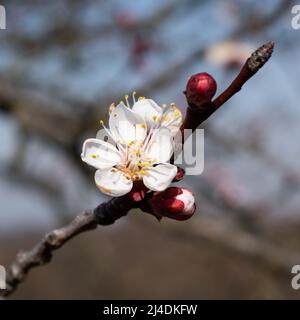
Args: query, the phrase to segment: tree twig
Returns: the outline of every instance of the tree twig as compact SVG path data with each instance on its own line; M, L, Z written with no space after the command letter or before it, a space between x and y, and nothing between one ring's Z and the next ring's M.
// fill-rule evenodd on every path
M265 63L269 60L272 54L274 46L274 42L268 42L256 50L247 60L241 70L237 76L225 91L220 94L216 99L211 102L207 102L199 105L189 104L187 111L185 120L182 126L182 129L186 129L186 128L194 130L203 122L206 120L218 109L234 95L240 91L242 87L259 69L263 67Z
M114 223L118 219L127 214L129 210L136 207L136 203L132 202L129 198L124 196L125 197L114 198L107 202L103 203L93 210L87 210L80 214L68 225L62 228L52 231L44 236L42 240L29 251L23 251L19 252L7 272L6 286L6 290L0 291L0 295L5 297L11 295L17 288L20 283L24 281L25 277L32 268L43 265L50 262L54 251L62 247L67 242L74 237L84 232L96 229L98 225L109 225Z

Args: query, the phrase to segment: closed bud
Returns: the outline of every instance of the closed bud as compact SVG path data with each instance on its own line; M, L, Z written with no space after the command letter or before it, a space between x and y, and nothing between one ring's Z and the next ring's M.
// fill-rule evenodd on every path
M193 216L196 209L195 200L192 192L186 188L176 187L170 187L164 191L155 193L150 201L150 204L154 214L158 217L166 217L177 220L186 220Z
M215 80L212 76L207 73L199 73L190 77L189 81L188 81L185 93L187 100L189 104L199 105L203 103L211 101L212 97L215 95L217 88L217 84Z
M143 181L135 181L133 184L132 190L128 193L128 196L132 201L137 202L142 201L146 195L146 194L149 190L143 183Z
M185 174L185 170L182 168L178 166L177 167L177 173L173 180L173 182L177 182L182 180L184 178Z

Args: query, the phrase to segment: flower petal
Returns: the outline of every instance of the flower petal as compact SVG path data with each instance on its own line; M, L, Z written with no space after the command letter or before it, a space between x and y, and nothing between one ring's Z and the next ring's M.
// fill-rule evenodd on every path
M121 161L121 157L119 151L111 144L98 139L88 139L84 142L81 157L83 161L97 169L108 169L119 163Z
M133 105L132 110L133 111L144 119L148 127L148 129L153 126L157 124L163 112L163 109L151 99L143 99L138 101Z
M168 128L164 127L162 127L158 129L155 129L153 135L154 135L149 144L149 146L146 152L149 157L156 163L161 163L166 162L170 159L173 152L173 138L171 132Z
M175 136L180 128L182 124L182 114L180 110L177 107L173 106L170 110L166 111L162 119L161 126L169 128L173 136Z
M132 188L133 184L132 180L126 177L123 172L113 168L109 170L97 170L95 174L95 182L99 190L105 194L116 197L122 196L128 193Z
M141 116L140 116L121 103L116 106L110 114L109 121L109 128L114 137L116 141L120 140L127 145L132 142L140 142L144 141L147 132L147 128L145 123Z
M163 191L169 186L173 179L176 175L177 171L177 167L171 164L161 164L154 167L147 169L147 172L143 179L145 186L154 191Z

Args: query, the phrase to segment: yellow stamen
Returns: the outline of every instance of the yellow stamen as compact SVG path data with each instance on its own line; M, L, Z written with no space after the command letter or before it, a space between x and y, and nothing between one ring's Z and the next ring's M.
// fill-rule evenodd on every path
M146 98L144 96L140 96L138 99L140 102L140 100L144 100Z
M135 90L132 94L133 102L135 103L136 102L135 95L136 97L136 92Z
M168 121L170 118L170 114L167 114L164 119L164 121Z
M180 117L181 117L181 113L179 109L176 108L176 110L174 110L174 118L177 119Z
M128 99L130 97L127 95L125 95L126 104L128 108L130 107Z
M109 113L110 113L114 110L115 106L115 103L111 103L111 105L109 107Z
M141 124L141 126L144 130L146 128L145 124Z
M154 122L155 120L156 122L157 116L154 115L153 118Z

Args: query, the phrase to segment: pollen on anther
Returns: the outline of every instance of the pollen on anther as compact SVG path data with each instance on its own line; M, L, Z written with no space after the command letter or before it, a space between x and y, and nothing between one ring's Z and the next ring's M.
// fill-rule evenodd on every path
M111 103L111 105L109 106L109 110L110 114L114 109L115 107L115 103Z
M146 127L146 125L145 124L141 124L141 126L144 130Z
M156 121L157 117L155 114L153 117L152 117L154 121Z
M128 108L130 107L129 100L128 102L129 96L127 95L125 95L126 104Z
M177 119L181 116L181 114L180 110L176 108L176 110L174 110L174 118Z
M170 118L170 114L167 114L164 119L164 121L168 121Z

